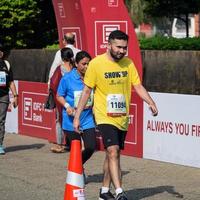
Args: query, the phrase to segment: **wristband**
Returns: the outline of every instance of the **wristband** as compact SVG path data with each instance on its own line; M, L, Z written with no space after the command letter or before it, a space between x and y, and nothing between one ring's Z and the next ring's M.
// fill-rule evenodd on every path
M66 102L64 105L64 106L66 109L71 106Z
M16 94L12 96L17 97L18 97L18 94Z

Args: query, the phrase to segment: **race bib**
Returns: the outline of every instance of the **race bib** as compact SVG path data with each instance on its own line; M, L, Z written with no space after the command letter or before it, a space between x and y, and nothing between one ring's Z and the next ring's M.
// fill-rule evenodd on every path
M6 73L3 71L1 71L0 74L0 87L5 87L6 85Z
M126 114L126 103L124 95L120 94L109 94L107 97L107 115L110 116L125 116Z
M74 107L77 108L80 97L81 97L82 91L74 91ZM86 104L84 109L87 109L93 106L93 92L91 92L90 96Z

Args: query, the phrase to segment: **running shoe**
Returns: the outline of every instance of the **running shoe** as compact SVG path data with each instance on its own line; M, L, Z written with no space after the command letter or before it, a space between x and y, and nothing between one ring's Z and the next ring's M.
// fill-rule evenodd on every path
M4 147L1 145L0 146L0 155L4 155L5 153Z
M100 188L99 200L115 200L115 198L111 192L109 191L106 193L101 193L101 189Z

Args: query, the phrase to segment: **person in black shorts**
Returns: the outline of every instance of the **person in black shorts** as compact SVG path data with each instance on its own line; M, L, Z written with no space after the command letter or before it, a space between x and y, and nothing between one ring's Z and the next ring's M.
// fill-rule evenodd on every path
M125 56L127 52L128 39L128 35L120 30L117 30L110 33L108 40L107 51L103 54L98 56L91 61L86 72L84 79L85 86L74 117L74 127L75 131L79 132L79 117L93 88L94 90L94 106L93 108L96 122L102 135L106 155L103 167L104 173L102 188L100 189L99 200L110 200L114 199L119 200L128 200L127 196L123 190L122 185L122 180L120 162L120 150L124 149L124 144L128 127L129 113L129 109L132 86L136 92L149 106L153 115L157 115L158 111L155 103L141 83L137 70L132 60ZM111 182L114 186L115 190L115 197L110 191Z

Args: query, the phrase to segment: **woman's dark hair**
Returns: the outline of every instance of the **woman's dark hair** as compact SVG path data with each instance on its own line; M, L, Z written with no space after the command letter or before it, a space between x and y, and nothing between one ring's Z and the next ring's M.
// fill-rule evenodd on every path
M81 51L77 53L75 58L75 62L77 63L81 62L79 61L86 57L90 59L91 61L91 57L89 53L85 51Z
M61 51L61 57L63 61L65 61L69 62L73 64L74 63L73 59L74 55L72 50L70 48L64 47L66 48L62 48Z

